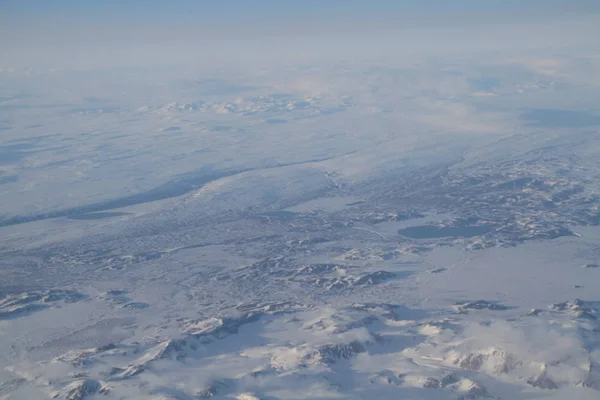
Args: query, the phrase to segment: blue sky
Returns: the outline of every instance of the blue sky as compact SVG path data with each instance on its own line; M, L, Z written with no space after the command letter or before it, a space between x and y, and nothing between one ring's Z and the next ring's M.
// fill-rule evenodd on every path
M267 37L282 37L323 36L374 33L381 31L396 31L415 28L436 29L455 28L476 30L486 30L489 26L561 21L571 18L597 18L600 14L600 0L357 0L171 0L0 0L0 42L4 51L0 56L0 64L33 62L34 57L52 61L64 56L76 55L83 51L94 53L97 46L111 49L121 47L126 54L132 49L139 51L142 45L151 45L184 39L202 41L249 39Z
M162 37L188 32L215 37L246 37L254 35L275 35L307 32L318 33L393 29L486 23L511 23L521 20L547 18L563 18L569 13L600 14L600 1L596 0L375 0L176 0L169 1L160 0L0 0L0 34L5 38L46 38L54 36L64 40L64 36L90 36L95 37L99 34L118 35L125 33L154 34L160 32Z
M212 21L227 22L233 19L253 20L259 22L282 20L327 19L354 18L358 19L379 18L388 16L416 15L424 18L440 15L452 15L458 18L465 15L482 14L512 14L513 19L521 15L559 15L565 12L600 12L600 2L596 0L434 0L252 0L174 0L170 1L146 0L1 0L0 5L3 22L11 24L55 18L82 18L88 20L97 20L108 17L132 22L171 21L194 19L206 22Z

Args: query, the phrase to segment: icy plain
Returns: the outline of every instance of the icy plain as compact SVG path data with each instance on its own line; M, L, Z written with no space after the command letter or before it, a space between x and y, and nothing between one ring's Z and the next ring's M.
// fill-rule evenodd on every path
M206 74L184 67L166 70L38 71L5 70L0 73L0 387L1 399L340 399L600 399L600 79L600 56L592 51L543 53L481 54L440 59L431 57L332 63Z

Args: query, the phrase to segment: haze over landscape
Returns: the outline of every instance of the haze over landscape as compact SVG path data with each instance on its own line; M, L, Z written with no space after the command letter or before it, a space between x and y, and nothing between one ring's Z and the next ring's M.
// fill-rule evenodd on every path
M4 1L0 3L0 353L0 399L178 399L290 400L295 399L599 399L600 392L600 1L353 0L257 1Z

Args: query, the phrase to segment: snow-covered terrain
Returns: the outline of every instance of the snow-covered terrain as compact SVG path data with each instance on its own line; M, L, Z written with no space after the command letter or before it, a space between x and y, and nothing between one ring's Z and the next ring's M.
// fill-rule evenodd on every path
M192 68L87 71L5 70L0 71L0 349L0 399L264 399L600 399L600 240L600 56L593 49L552 52L385 59L219 73L209 79Z

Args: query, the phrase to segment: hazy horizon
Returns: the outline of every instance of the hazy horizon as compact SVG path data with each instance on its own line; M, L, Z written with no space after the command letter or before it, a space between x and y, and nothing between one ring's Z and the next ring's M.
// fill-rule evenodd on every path
M146 67L172 65L183 63L203 64L202 56L192 52L208 52L209 56L229 61L235 59L236 52L242 52L242 59L266 55L272 58L285 57L292 51L297 59L325 57L331 52L346 60L368 56L388 56L395 51L415 53L490 51L541 47L555 48L592 46L600 32L600 3L593 1L496 1L486 2L463 0L454 2L440 1L310 1L298 2L225 0L220 2L204 1L176 1L167 3L158 1L96 2L90 1L24 2L4 1L0 15L0 33L5 38L4 49L0 59L0 68L94 68L100 66L134 66L141 61Z

